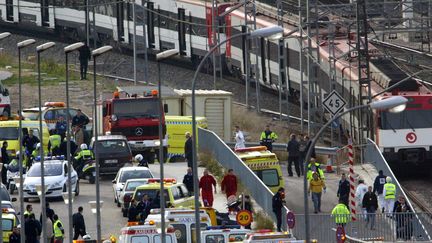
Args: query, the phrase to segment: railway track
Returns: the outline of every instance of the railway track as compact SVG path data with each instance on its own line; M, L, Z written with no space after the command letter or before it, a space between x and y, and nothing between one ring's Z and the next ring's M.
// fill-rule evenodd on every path
M425 213L431 217L432 217L432 200L431 202L432 194L432 183L427 179L405 179L400 182L407 196L411 201L414 205L418 211Z

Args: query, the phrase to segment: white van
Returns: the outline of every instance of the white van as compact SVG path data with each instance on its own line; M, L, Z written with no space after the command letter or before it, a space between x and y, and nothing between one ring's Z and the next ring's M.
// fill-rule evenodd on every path
M152 221L148 223L143 225L136 225L124 227L121 230L121 234L119 237L119 243L161 243L161 230L156 227ZM177 243L177 240L175 236L173 228L168 228L165 237L165 243Z
M210 243L218 243L241 242L245 239L247 234L252 232L251 230L247 229L241 229L240 226L212 226L201 232L201 242Z

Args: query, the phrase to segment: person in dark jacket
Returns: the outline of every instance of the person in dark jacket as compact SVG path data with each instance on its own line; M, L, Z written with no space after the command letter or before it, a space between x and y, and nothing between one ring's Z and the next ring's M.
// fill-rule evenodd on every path
M53 209L50 208L49 202L46 202L46 216L51 219L52 222L54 222L53 217L55 213ZM42 214L40 214L40 218L39 221L42 225Z
M2 168L3 166L1 173L2 182L5 186L7 183L7 170L5 167L5 165L9 164L10 159L8 154L7 152L8 142L6 141L4 141L2 145L1 152L1 162L3 163Z
M272 199L272 209L276 216L277 220L277 228L278 232L282 232L281 226L282 224L282 209L284 206L286 202L285 201L285 191L283 187L280 187L276 193L274 195Z
M80 74L81 80L85 80L87 79L86 77L88 65L88 61L90 60L91 56L90 48L86 44L80 48L79 51L80 70Z
M295 134L291 134L290 139L287 146L288 156L288 173L291 178L293 176L292 165L294 162L295 169L298 176L299 177L301 176L300 172L299 163L300 149L300 145L296 138L296 136Z
M60 154L66 157L67 157L67 137L65 136L60 146ZM78 147L72 137L71 135L70 144L70 148L71 158L74 155Z
M190 167L188 167L187 172L188 173L184 175L183 182L188 190L189 196L192 196L194 192L193 177L192 168Z
M363 197L362 204L363 208L365 208L367 213L366 220L367 223L365 224L369 224L370 222L370 229L373 230L374 230L375 220L375 215L376 211L378 208L378 202L376 194L372 191L372 186L370 186L369 185L368 190Z
M65 136L65 135L67 128L67 123L63 116L59 116L57 123L56 121L55 129L57 132L57 134L61 135L62 138L66 137Z
M349 202L350 185L349 181L346 178L346 174L344 173L342 173L341 179L339 182L338 190L337 192L337 196L341 202L342 201L348 208L349 206L348 200Z
M136 222L137 220L137 218L139 214L139 212L136 205L136 201L133 199L132 198L129 209L128 210L128 222Z
M141 201L138 204L136 208L137 208L138 213L140 216L140 220L143 221L147 218L150 213L150 211L152 207L152 202L147 194L144 194ZM160 208L160 207L161 206L157 207Z
M16 225L15 227L14 225L12 233L9 236L9 243L20 243L21 238L20 233L20 227L19 229Z
M25 223L25 235L26 243L37 243L39 242L38 238L40 237L42 229L41 224L35 219L35 215L32 213L28 216L28 220Z
M77 111L77 113L72 119L72 127L77 126L80 128L85 129L85 126L89 123L89 119L86 115L85 116L79 108Z
M379 174L375 179L374 183L373 192L377 194L378 196L378 201L382 212L384 212L384 197L383 192L384 186L386 183L386 176L384 175L382 169L381 171L380 169Z
M311 146L312 141L310 140L309 136L305 136L304 139L307 145L306 144L306 148L305 150L307 154L307 150L308 152L310 146ZM312 148L311 158L317 159L316 158L316 154L315 147ZM308 161L304 162L307 163L308 163Z
M79 206L81 207L78 207L78 212L74 214L73 215L73 225L74 233L73 240L77 240L79 236L84 237L82 236L86 235L86 228L84 218L82 214L83 212L83 207Z
M33 135L33 130L30 129L28 132L29 133L25 135L22 142L22 145L25 147L28 154L31 154L36 147L36 146L40 141L38 137Z
M411 240L413 228L412 221L412 212L413 212L403 196L399 196L398 201L395 202L393 212L395 213L396 227L396 233L397 239L402 239L406 241Z
M193 167L193 146L191 134L188 132L186 132L185 135L186 139L184 148L185 158L186 158L188 167Z

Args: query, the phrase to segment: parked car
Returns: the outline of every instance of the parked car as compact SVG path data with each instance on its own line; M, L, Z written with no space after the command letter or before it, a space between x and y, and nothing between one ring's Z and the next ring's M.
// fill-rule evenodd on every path
M68 162L65 160L60 160L57 159L53 160L46 160L44 164L45 185L47 186L46 197L51 198L62 197L62 193L67 191L68 183L67 184L68 176ZM41 184L41 164L36 161L30 168L26 175L23 185L23 192L24 200L26 201L30 198L38 198L36 187L37 184ZM79 195L79 184L77 172L71 166L71 177L72 189L75 193L76 196Z
M127 217L127 214L130 204L133 194L138 186L144 185L148 183L148 179L130 179L128 180L127 180L123 188L120 192L120 194L118 200L121 205L122 211L124 217Z
M120 193L123 189L124 185L128 179L144 179L153 178L153 175L150 170L146 167L134 167L130 166L132 167L124 167L119 170L114 180L112 180L113 185L114 197L114 202L118 204L117 205L119 208L121 205L119 201L119 197Z

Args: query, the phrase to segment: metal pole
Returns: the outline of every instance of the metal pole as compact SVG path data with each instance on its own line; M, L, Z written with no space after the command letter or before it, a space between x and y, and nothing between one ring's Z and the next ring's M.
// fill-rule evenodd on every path
M41 177L41 193L42 215L42 233L43 235L42 242L45 243L47 242L46 227L46 208L45 187L45 178L44 157L44 151L43 134L42 117L42 113L41 106L42 108L41 93L41 80L40 59L40 52L37 52L38 74L38 88L39 122L39 129L40 143L41 145L39 149L40 149L40 155Z
M69 223L68 227L69 231L69 240L73 239L73 226L71 222L72 216L72 185L71 181L72 181L71 173L70 173L72 168L71 166L72 160L71 162L70 133L70 129L69 122L71 121L70 114L70 109L69 88L69 81L68 56L68 52L65 53L66 83L66 107L67 115L66 113L67 132L66 136L67 142L67 150L68 172L68 213ZM79 182L77 178L77 187Z
M138 84L137 83L137 56L136 37L136 17L135 6L135 2L136 1L132 0L132 6L133 24L133 65L134 85ZM145 39L145 31L143 34Z
M311 34L310 19L311 21L310 14L310 10L309 1L311 0L306 0L306 5L307 37L308 48L307 63L307 81L308 87L307 102L308 100L307 107L307 116L308 120L307 127L307 132L310 136L311 132L311 102L312 104L314 99L315 101L315 96L312 97L311 93L312 91L312 87L311 76L313 75L312 68L311 53L310 48L312 48ZM309 225L308 219L306 219L307 223L307 228ZM308 227L306 230L309 230ZM310 99L313 98L313 100Z
M217 45L216 38L216 16L217 12L216 3L217 0L212 0L212 9L211 7L212 15L212 24L211 29L212 27L211 35L210 39L212 40L212 47L216 45ZM217 90L216 89L216 84L217 74L216 65L217 67L216 60L216 55L217 51L213 52L213 89Z
M245 47L244 51L245 55L245 59L246 63L245 64L246 69L245 72L245 103L247 108L249 108L249 88L250 83L249 76L249 65L250 61L249 54L249 41L246 37L245 39ZM244 0L244 5L245 11L244 18L245 24L244 22L245 28L245 33L247 33L249 32L248 23L247 8L248 0Z
M148 57L147 50L148 52L147 45L147 39L148 35L147 33L147 29L146 25L148 24L147 17L147 6L143 6L143 17L144 21L143 30L143 35L144 53L144 69L143 67L144 73L144 80L147 84L148 82Z
M96 170L95 168L96 176L96 206L97 228L97 242L101 242L101 221L100 202L100 198L99 169L99 157L97 151L98 138L98 134L96 126L93 127L94 144L93 148L95 157L95 162ZM96 55L94 55L93 58L93 62L94 62L93 66L94 88L93 86L94 104L94 124L98 124L97 115L97 95L96 90L97 92L96 71Z
M300 81L300 113L301 123L300 121L301 128L301 132L303 135L304 129L304 121L303 123L304 115L304 99L303 94L304 90L303 81L304 83L303 76L303 39L302 18L302 0L298 0L299 8L299 26L300 26L299 30L300 34L299 45L299 61Z
M260 52L259 38L255 38L255 82L256 88L255 86L256 92L256 107L258 114L260 111L260 81L259 83L260 78L258 60L258 56ZM253 8L254 24L254 30L257 30L256 15L256 3L254 0L253 4Z
M92 48L96 49L97 47L96 39L97 35L96 26L96 19L95 10L95 6L93 6L93 34L92 32L93 36L93 43L94 47Z
M22 135L22 121L21 117L22 113L22 86L21 65L21 48L18 48L18 60L19 64L18 69L18 80L19 88L18 86L19 95L18 93L19 103L19 115L18 113L19 119L19 147L20 145L19 152L19 168L20 184L19 188L20 210L20 221L25 223L24 218L24 207L23 186L23 162ZM21 223L21 233L25 232L25 228L24 223ZM20 241L21 243L25 243L25 240L24 233L21 237Z
M159 141L160 143L159 148L159 152L160 174L160 200L161 220L161 233L162 243L165 243L165 203L164 180L164 157L163 134L162 130L163 128L162 124L163 110L162 104L161 87L161 74L160 61L157 61L158 77L158 88L159 102L158 100L159 108L159 121L158 125L159 135Z
M89 15L89 3L88 1L90 0L85 0L85 6L86 4L85 11L86 17L85 15L86 21L86 42L87 46L90 46L90 40L89 38L90 34L90 30Z

